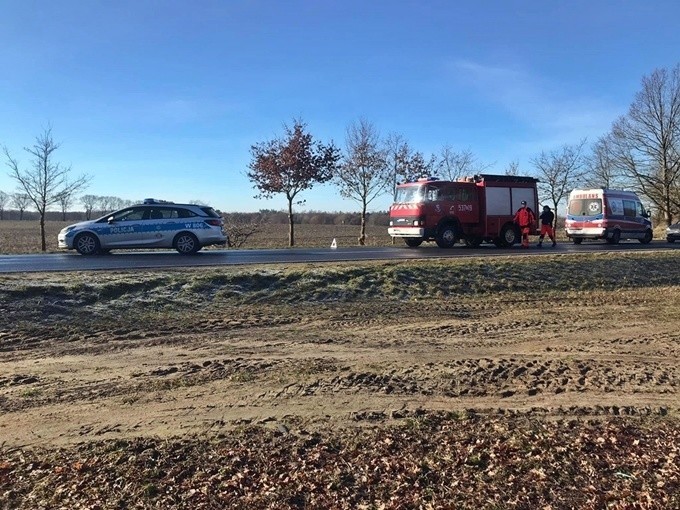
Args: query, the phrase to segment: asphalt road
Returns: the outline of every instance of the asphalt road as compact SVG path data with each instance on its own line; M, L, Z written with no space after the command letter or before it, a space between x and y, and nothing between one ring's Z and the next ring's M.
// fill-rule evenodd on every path
M609 245L603 242L586 242L579 246L563 242L553 249L549 243L539 250L534 243L529 250L514 245L511 249L499 249L492 245L485 245L472 249L458 245L448 250L429 245L413 249L399 246L391 247L366 247L306 248L263 250L204 250L193 256L184 256L172 251L124 252L114 252L108 255L86 257L73 252L50 254L12 255L0 255L0 273L112 270L133 270L142 269L261 264L288 264L292 263L414 259L507 256L537 256L553 253L592 253L608 251L680 250L680 243L669 243L658 240L644 246L636 241L623 242L618 245Z

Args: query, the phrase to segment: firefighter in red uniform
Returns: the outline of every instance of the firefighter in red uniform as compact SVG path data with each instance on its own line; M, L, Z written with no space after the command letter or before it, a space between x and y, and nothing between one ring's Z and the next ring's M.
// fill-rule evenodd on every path
M527 205L526 201L522 201L521 206L517 211L514 217L514 221L520 228L522 239L521 244L523 248L529 248L529 235L532 225L534 225L536 220L534 212Z

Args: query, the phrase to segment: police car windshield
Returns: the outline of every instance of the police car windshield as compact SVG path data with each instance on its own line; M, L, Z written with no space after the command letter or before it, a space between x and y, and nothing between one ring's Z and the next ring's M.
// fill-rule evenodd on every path
M416 185L412 186L406 186L397 188L395 196L395 203L405 204L410 203L419 203L425 201L426 196L425 189L425 185Z
M568 214L576 216L592 216L602 214L602 200L598 198L596 199L574 199L569 202L568 210Z

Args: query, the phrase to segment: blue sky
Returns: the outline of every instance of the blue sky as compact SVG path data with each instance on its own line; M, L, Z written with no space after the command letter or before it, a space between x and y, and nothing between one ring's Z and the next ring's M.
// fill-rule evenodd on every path
M177 201L202 200L226 212L286 208L285 198L259 199L246 175L251 145L283 134L283 124L302 117L314 137L343 147L346 127L361 117L372 122L382 135L399 132L413 148L428 154L447 144L457 150L469 150L499 174L515 159L523 173L532 173L531 157L587 137L591 143L628 109L643 77L659 67L671 68L680 62L680 3L675 0L622 1L478 0L445 1L355 0L116 0L0 0L0 142L26 166L29 160L24 150L48 124L60 146L55 160L93 177L87 193L133 199L153 197ZM341 198L335 188L325 185L301 194L307 205L296 210L354 211L359 204ZM2 160L0 191L15 191ZM375 202L373 209L387 209L389 196Z

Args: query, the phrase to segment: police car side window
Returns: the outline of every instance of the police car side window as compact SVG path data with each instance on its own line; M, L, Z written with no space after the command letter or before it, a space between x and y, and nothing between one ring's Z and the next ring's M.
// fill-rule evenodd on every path
M135 208L123 211L120 213L114 216L114 221L138 221L144 219L145 213L148 211L144 208Z
M176 213L178 218L189 218L197 216L195 213L187 209L179 208L174 210Z

